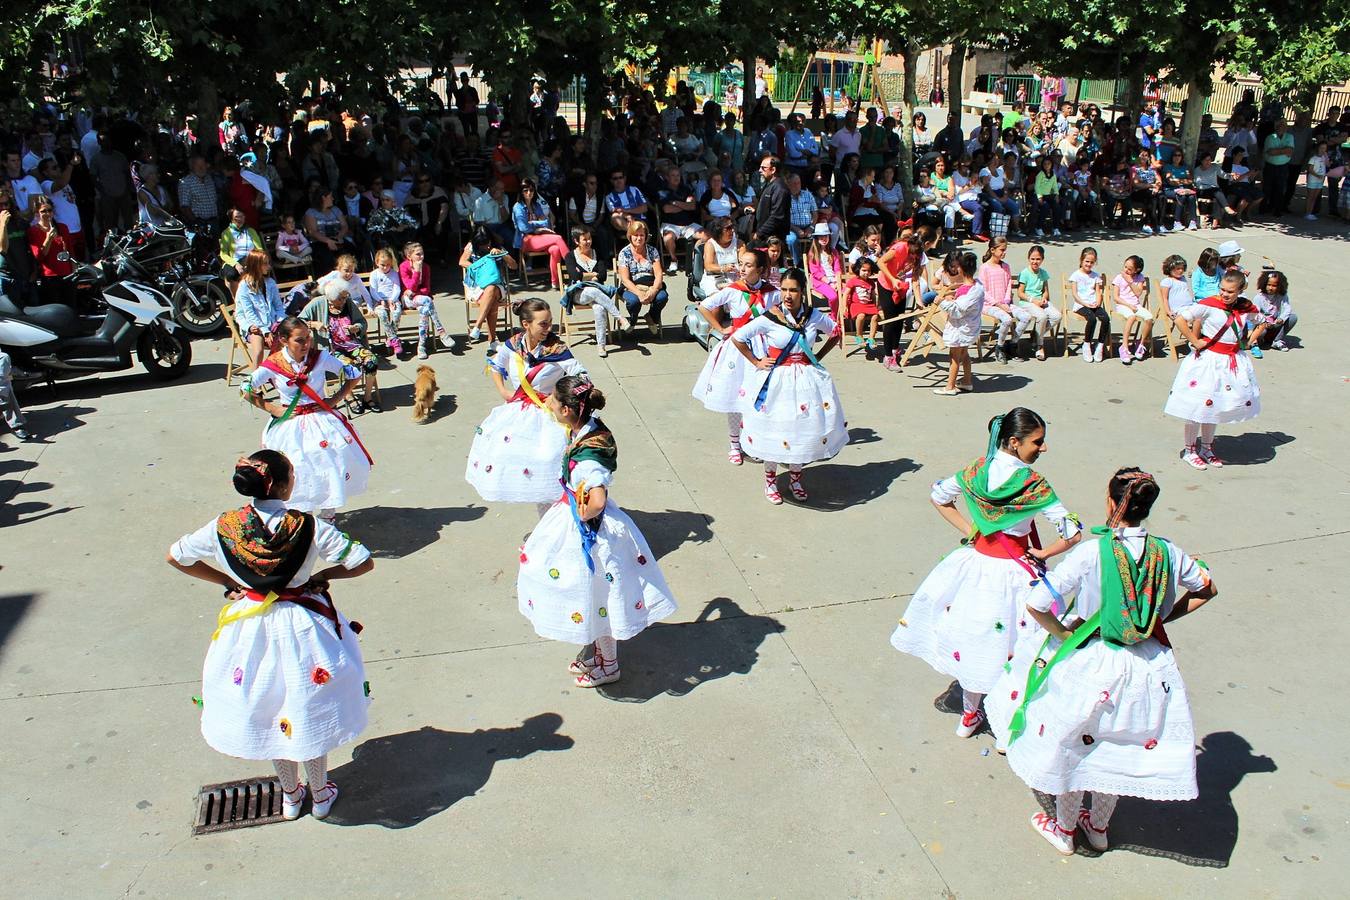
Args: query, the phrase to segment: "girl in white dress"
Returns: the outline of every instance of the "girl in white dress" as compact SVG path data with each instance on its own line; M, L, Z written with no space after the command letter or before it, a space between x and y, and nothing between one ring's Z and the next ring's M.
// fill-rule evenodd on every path
M1222 467L1223 461L1214 453L1212 445L1217 424L1245 421L1260 413L1260 390L1244 336L1244 330L1264 321L1260 313L1241 293L1246 284L1246 277L1239 271L1231 270L1221 277L1218 296L1196 299L1191 305L1173 309L1178 329L1193 348L1193 352L1182 358L1164 409L1165 413L1185 420L1182 460L1195 468Z
M283 790L283 817L297 819L307 793L313 797L312 815L325 819L337 796L337 786L327 778L327 753L361 734L367 723L368 692L357 634L362 628L337 611L327 589L331 581L365 574L375 567L368 550L342 531L288 505L298 474L284 454L265 449L237 462L233 486L253 502L225 513L173 543L166 561L185 574L224 587L230 602L222 609L203 665L201 731L208 744L223 754L250 760L272 760ZM303 763L309 792L300 783L297 763ZM315 572L320 557L334 565Z
M649 544L628 515L610 500L608 491L618 461L613 435L594 414L604 408L605 397L585 376L570 375L561 379L547 401L549 410L567 430L568 444L560 465L562 494L544 515L521 549L517 586L519 609L541 637L587 645L569 666L578 686L589 688L618 681L620 674L616 643L631 637L677 610L674 600Z
M1081 538L1078 519L1061 504L1047 480L1029 467L1046 451L1044 419L1031 410L1019 407L990 421L987 453L961 472L934 485L930 499L943 518L963 534L962 545L945 556L921 583L890 641L896 649L922 659L939 672L957 679L962 690L963 713L955 733L962 738L973 735L985 720L980 702L998 681L1020 638L1036 625L1023 611L1033 593L1045 592L1044 562L1070 548ZM1038 512L1053 524L1061 537L1043 549L1032 521ZM959 498L964 499L970 520L955 507Z
M946 386L932 390L940 396L954 396L974 390L969 348L977 345L985 296L983 285L975 277L978 265L975 255L970 252L953 251L944 262L944 272L948 272L954 256L959 275L939 287L936 302L948 318L941 334L949 353L949 370Z
M743 416L741 411L746 393L746 378L750 370L727 340L736 330L780 301L779 292L764 279L768 255L762 250L742 247L738 259L740 278L700 302L700 312L711 325L712 332L723 337L712 348L692 390L692 395L711 411L725 413L727 417L729 446L728 459L733 465L741 465L743 461L741 438ZM725 309L731 324L722 325L719 311Z
M465 477L484 500L491 502L534 502L542 515L558 494L557 474L565 445L565 432L546 408L546 399L563 375L584 373L584 368L554 331L551 310L547 302L533 297L520 305L523 330L499 345L488 363L488 372L503 400L477 428L466 465Z
M806 301L808 282L804 271L792 267L781 278L782 303L738 328L729 342L744 358L747 375L741 405L744 416L744 439L751 454L764 462L765 496L775 506L784 502L777 486L777 464L789 466L789 487L796 501L809 499L801 481L803 464L833 458L849 440L842 404L830 374L819 363L840 341L838 326L825 312L811 308ZM812 346L821 335L829 336L818 353L813 353Z
M353 425L337 408L364 379L361 372L314 345L312 331L304 320L294 316L283 319L274 332L282 347L264 360L243 387L243 399L272 416L262 435L262 446L285 454L296 469L296 482L290 498L291 508L314 513L329 521L337 510L366 489L372 460ZM343 378L342 386L332 398L324 399L325 379L329 373ZM269 382L277 390L277 400L267 401L263 394Z
M1092 530L1098 537L1073 549L1046 578L1062 596L1077 595L1067 614L1052 614L1050 591L1032 592L1026 610L1048 634L1043 639L1023 641L1002 679L986 701L991 724L1014 772L1036 791L1056 796L1056 814L1036 813L1031 826L1063 854L1073 854L1075 829L1081 829L1093 849L1107 849L1107 825L1120 795L1153 800L1189 800L1197 797L1194 730L1186 692L1163 625L1203 606L1217 592L1203 567L1170 541L1150 535L1142 525L1160 491L1152 476L1135 468L1118 469L1108 485L1107 527ZM1091 810L1083 809L1085 791L1090 792Z

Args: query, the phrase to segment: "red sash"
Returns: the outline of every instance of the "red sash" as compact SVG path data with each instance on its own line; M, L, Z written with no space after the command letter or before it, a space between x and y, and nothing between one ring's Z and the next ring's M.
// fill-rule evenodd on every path
M331 597L326 591L318 592L323 601L300 588L287 588L277 592L276 602L289 602L301 607L332 622L339 639L341 639L341 623ZM266 600L267 593L246 588L243 593L246 599L256 603ZM362 624L354 620L349 622L351 630L354 634L360 634L363 629Z
M298 405L291 414L304 414L315 411L315 407L333 415L343 426L360 448L370 464L374 464L373 458L348 420L343 415L328 404L324 397L310 386L308 376L318 361L321 351L317 348L312 348L300 372L293 371L280 352L270 355L259 365L286 378L288 386L296 387L312 402L306 412L300 412L304 408Z
M1235 337L1240 337L1239 325L1243 316L1255 308L1245 299L1231 307L1225 305L1220 297L1212 296L1198 302L1199 304L1226 313L1227 317L1223 326L1201 346L1197 352L1212 352L1228 356L1229 360L1228 366L1231 371L1237 371L1237 354L1241 347L1238 342L1223 342L1219 340L1231 328Z
M808 365L809 361L803 352L790 352L783 358L784 350L775 348L769 348L768 358L780 365Z

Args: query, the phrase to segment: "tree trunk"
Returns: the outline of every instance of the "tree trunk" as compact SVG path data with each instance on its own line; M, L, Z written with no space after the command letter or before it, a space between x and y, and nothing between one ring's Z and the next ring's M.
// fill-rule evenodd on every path
M222 110L219 104L218 93L214 82L209 79L204 79L199 83L197 136L199 148L204 151L220 147L218 123Z
M1187 94L1183 109L1181 134L1183 158L1188 166L1195 166L1203 112L1208 93L1202 86L1199 79L1193 76L1186 86Z
M749 128L748 114L758 99L755 95L755 80L756 54L754 48L747 48L744 53L743 66L743 86L741 116L742 120L745 124L745 128ZM747 134L747 146L749 142L749 135Z
M1132 123L1136 123L1143 108L1143 96L1145 80L1145 72L1142 66L1135 65L1127 73L1126 100L1126 106L1125 113Z
M584 75L585 85L583 92L584 112L584 133L593 149L599 136L603 113L605 94L604 79L598 69Z
M914 110L917 106L917 78L918 58L923 49L914 39L907 39L903 48L902 119L901 123L902 143L899 161L900 176L906 200L906 208L914 201L914 144L913 121Z
M964 42L953 42L947 66L947 96L948 112L958 115L958 122L962 111L964 66L967 49Z

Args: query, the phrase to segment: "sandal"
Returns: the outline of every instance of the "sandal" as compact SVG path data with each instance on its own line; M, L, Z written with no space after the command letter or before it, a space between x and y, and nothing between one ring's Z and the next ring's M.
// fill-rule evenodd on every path
M352 398L350 402L351 410L354 415L362 415L366 410L364 402L359 398Z
M728 461L733 465L739 466L743 464L744 460L743 454L741 448L738 446L732 446L728 452Z
M598 659L596 654L594 644L582 648L568 667L568 671L574 675L580 675L590 671L596 666ZM589 652L590 654L589 658L586 657Z
M782 505L783 499L777 487L777 478L776 474L771 475L766 472L764 492L767 500L774 505Z
M789 484L790 490L794 498L798 501L807 501L808 495L801 483L801 472L789 472Z
M617 659L611 660L605 659L597 645L595 651L594 666L577 676L575 683L578 687L593 688L618 681L620 677L620 671Z
M292 821L299 818L307 792L305 784L299 784L294 791L286 791L282 789L283 796L282 811L283 820Z

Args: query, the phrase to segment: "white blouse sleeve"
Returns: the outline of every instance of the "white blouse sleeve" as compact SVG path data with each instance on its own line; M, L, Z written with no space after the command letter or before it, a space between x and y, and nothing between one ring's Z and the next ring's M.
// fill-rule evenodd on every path
M733 339L746 344L754 337L767 335L772 327L771 321L765 316L757 316L741 327L733 335Z
M1055 502L1040 512L1056 529L1061 538L1071 539L1082 531L1082 527L1080 519L1060 503Z
M315 523L316 528L314 540L319 553L327 562L341 564L346 570L354 569L369 559L371 554L365 546L334 526L316 518Z
M720 308L728 304L733 292L730 288L723 288L705 298L700 305L702 308L713 310Z
M603 465L593 460L580 460L571 471L569 477L569 487L573 490L577 490L584 483L587 489L598 487L607 487L612 483L613 473Z
M328 373L332 373L345 380L346 377L344 364L331 353L326 350L321 350L320 358L315 368L316 372Z
M502 341L499 345L495 353L490 357L488 366L504 378L510 378L510 359L512 352L507 345L507 341Z
M961 490L956 476L951 476L934 483L930 495L933 502L940 505L944 505L955 502L961 495Z
M828 337L834 334L838 327L837 322L827 314L818 310L813 311L812 322L817 331L820 336Z
M1171 553L1173 569L1177 574L1177 584L1186 591L1198 591L1205 587L1210 581L1207 573L1198 563L1179 547L1167 540L1168 547Z
M265 367L259 366L241 386L242 393L251 394L261 393L272 379L274 373Z
M1175 315L1192 322L1204 319L1209 308L1198 303L1194 303L1172 311Z
M556 363L564 371L565 376L582 375L587 374L585 367L579 359L573 357Z
M182 565L189 565L199 561L216 559L217 540L217 521L213 520L195 531L183 536L170 547L169 554L175 561Z

